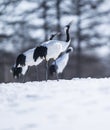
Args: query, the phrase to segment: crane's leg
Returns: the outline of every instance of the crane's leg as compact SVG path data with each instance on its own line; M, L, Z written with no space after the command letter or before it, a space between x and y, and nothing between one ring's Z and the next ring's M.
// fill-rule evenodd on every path
M48 61L46 60L45 59L46 63L46 82L48 79Z
M56 63L56 59L55 61L55 65L56 73L56 77L57 81L59 81L58 70L57 64Z
M25 83L25 80L26 78L24 74L22 78L22 83Z
M36 79L35 77L36 81L39 81L39 77L38 73L39 69L38 66L35 66L36 72Z
M58 82L59 80L58 71L57 73L56 71L56 76Z

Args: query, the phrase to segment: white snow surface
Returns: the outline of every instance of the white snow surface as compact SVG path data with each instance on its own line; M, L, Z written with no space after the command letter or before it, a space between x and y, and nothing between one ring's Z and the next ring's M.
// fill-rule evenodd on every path
M64 80L60 80L59 82L55 80L51 81L32 82L22 83L10 83L6 84L4 83L0 84L0 130L110 130L110 78L96 79L86 78L88 79L80 79Z

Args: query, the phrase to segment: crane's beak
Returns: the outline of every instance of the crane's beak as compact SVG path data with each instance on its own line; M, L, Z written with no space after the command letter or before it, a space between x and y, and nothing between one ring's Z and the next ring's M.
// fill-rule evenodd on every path
M57 32L52 35L56 35L54 36L59 35L62 34L60 33L62 32Z
M66 25L66 27L70 27L72 25L73 21L73 19L70 23L69 21L69 24Z
M58 32L57 35L61 35L61 32Z

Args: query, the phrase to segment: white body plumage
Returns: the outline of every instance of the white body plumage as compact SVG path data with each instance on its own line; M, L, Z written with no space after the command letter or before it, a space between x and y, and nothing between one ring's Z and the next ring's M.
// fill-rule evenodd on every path
M30 49L22 54L20 54L17 58L16 64L12 67L11 72L12 72L14 77L17 78L22 74L22 75L26 75L25 74L27 71L29 66L33 66L33 65L37 66L39 64L44 60L39 57L37 61L35 62L33 58L33 53L35 49L35 48L32 49Z
M60 54L61 53L65 51L68 47L70 44L70 39L68 42L55 40L51 40L51 41L44 42L44 43L40 45L47 47L47 52L46 59L47 61L52 58L55 60Z
M22 67L22 73L24 76L29 66L34 66L35 65L36 66L40 64L40 63L44 60L39 57L36 62L34 61L33 57L33 53L35 49L34 47L33 49L29 49L29 50L23 53L26 57L25 66L21 66L20 64L20 67Z
M23 53L26 57L26 63L24 63L28 66L31 66L40 64L41 63L43 59L40 58L40 56L36 62L35 62L33 58L33 53L35 49L34 47L33 49L29 49L29 50Z
M57 71L57 73L62 73L68 62L69 58L69 54L67 53L66 53L60 57L56 60L56 64L58 68ZM55 65L55 61L53 64Z

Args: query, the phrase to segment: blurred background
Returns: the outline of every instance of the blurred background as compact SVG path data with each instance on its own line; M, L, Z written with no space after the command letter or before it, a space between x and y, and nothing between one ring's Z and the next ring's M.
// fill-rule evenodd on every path
M70 57L69 62L63 73L60 76L60 78L67 79L71 79L75 77L88 77L101 78L110 76L110 17L110 0L0 0L0 82L22 82L22 78L15 80L10 72L10 68L12 67L15 62L17 56L21 53L40 44L46 40L48 40L52 32L61 32L63 33L55 38L56 39L64 40L66 39L64 31L64 26L73 20L73 23L70 30L70 34L72 39L71 46L73 46L74 50ZM35 67L35 66L29 68L25 76L25 81L40 81L45 79L45 65L43 61L39 66ZM55 79L53 78L49 76L50 79Z

